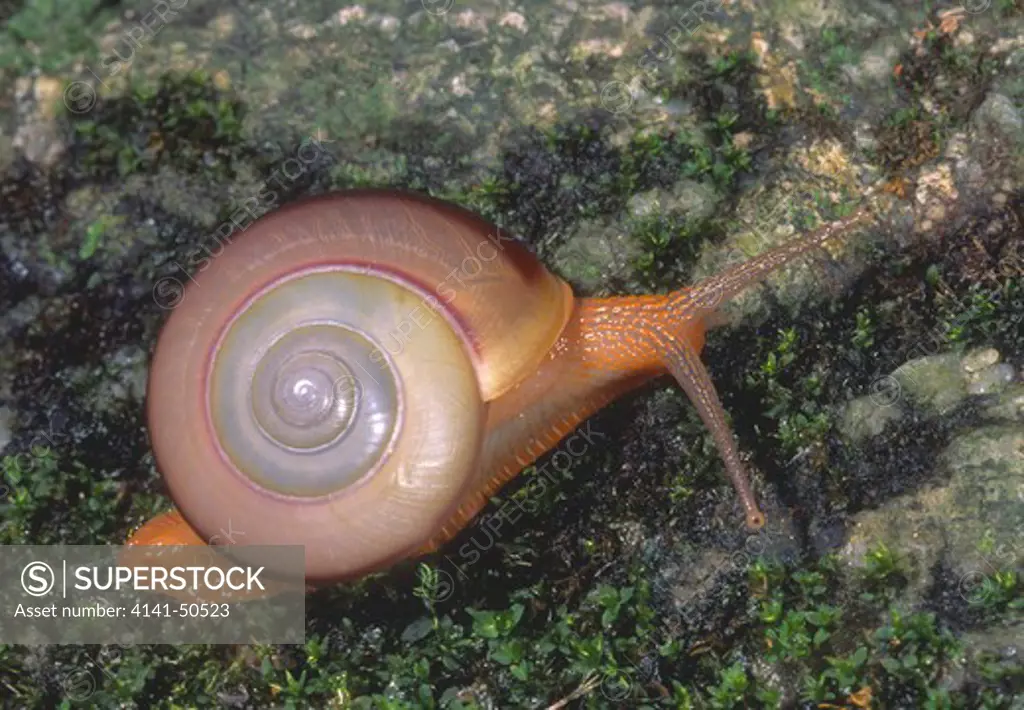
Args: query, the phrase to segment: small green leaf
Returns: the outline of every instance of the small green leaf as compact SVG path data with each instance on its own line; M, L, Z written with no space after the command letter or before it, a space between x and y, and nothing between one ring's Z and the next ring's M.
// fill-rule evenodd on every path
M482 611L467 609L467 611L473 618L473 633L480 637L488 639L495 639L499 637L498 622L497 616L494 612Z
M430 618L424 617L409 624L403 632L401 636L402 641L407 642L416 642L428 636L433 631L433 623Z
M522 647L519 641L506 641L496 648L491 654L491 658L496 662L502 665L510 665L514 663L518 663L522 658Z
M106 225L102 219L91 224L86 231L85 238L82 243L79 250L79 258L83 260L89 259L97 250L100 240L105 231Z
M866 647L860 646L854 653L852 657L853 664L858 667L864 664L866 660L868 655L868 651Z

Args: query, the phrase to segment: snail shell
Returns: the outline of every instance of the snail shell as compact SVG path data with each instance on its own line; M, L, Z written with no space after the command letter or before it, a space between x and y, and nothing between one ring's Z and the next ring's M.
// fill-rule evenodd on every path
M262 217L203 264L159 335L148 386L148 420L154 454L175 502L190 525L207 540L226 528L236 530L243 545L305 545L306 578L312 581L346 580L408 555L449 517L476 471L487 404L535 370L568 321L574 304L570 286L546 270L524 247L469 211L413 194L362 189L301 201Z

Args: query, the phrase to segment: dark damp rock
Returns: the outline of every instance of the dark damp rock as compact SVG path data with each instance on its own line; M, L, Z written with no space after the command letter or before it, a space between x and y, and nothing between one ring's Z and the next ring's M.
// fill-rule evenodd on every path
M1004 95L994 92L989 94L973 115L972 122L981 145L979 150L982 154L996 158L998 163L1007 163L1010 167L1012 177L1018 185L1024 183L1024 115L1011 99Z
M908 564L910 600L916 602L940 580L933 576L942 568L956 579L965 601L979 601L978 581L997 569L1012 569L1024 563L1023 527L1024 515L1024 383L1006 381L1007 372L994 349L984 347L963 356L945 354L918 360L901 367L907 392L934 417L951 411L969 397L978 401L979 411L976 425L958 433L939 454L935 463L942 473L935 477L936 483L910 495L902 495L856 517L843 555L851 566L861 566L870 543L881 540ZM847 425L846 435L863 441L877 434L869 428L886 426L863 423L872 405L891 418L891 409L862 398L848 408L848 417L864 414L861 421ZM980 397L984 392L969 393L966 381L996 371L999 384L996 396Z

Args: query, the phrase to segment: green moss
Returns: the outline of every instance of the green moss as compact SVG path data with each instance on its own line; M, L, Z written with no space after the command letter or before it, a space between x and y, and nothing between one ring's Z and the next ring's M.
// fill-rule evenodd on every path
M734 622L734 652L704 649L698 639L670 632L640 568L617 583L597 583L570 603L546 609L533 602L551 594L548 582L508 591L504 604L452 606L443 603L441 570L421 564L415 594L422 600L421 613L398 627L363 627L346 616L335 619L330 633L311 631L304 647L255 646L245 649L135 647L117 650L57 647L46 654L90 673L96 687L89 701L99 708L128 699L153 701L151 707L208 706L240 684L248 689L248 702L288 707L381 708L444 708L523 707L571 696L582 698L586 707L613 708L626 701L646 707L777 708L784 697L802 702L842 704L870 698L878 706L1009 708L1012 695L1024 678L1022 666L987 655L972 657L961 667L964 650L936 614L888 607L883 595L859 602L834 599L839 580L834 558L824 557L806 567L755 559L747 569L747 588L755 603ZM18 674L24 661L13 648L0 646L0 675L26 705L37 705L53 691ZM950 674L964 672L984 680L985 686L950 684ZM876 569L865 571L863 584L888 578ZM173 678L160 670L164 663L177 668Z
M26 0L16 12L7 20L4 31L0 33L0 66L5 70L23 71L37 66L44 71L55 71L65 66L73 59L83 54L92 55L96 46L95 38L102 28L115 14L105 0Z
M855 64L859 57L853 46L855 38L848 29L828 26L822 29L818 35L812 39L810 48L806 55L814 60L802 60L798 62L801 78L805 86L814 94L817 110L828 116L837 117L841 107L848 103L850 99L846 77L842 67Z
M1017 16L1024 12L1024 2L1021 0L997 0L996 5L997 12L1003 17L1006 18Z
M926 34L920 48L907 50L900 58L895 83L898 90L896 106L883 121L883 129L879 134L878 160L895 175L918 166L940 154L946 135L963 124L969 114L970 103L965 103L965 95L982 98L999 70L977 43L956 45L951 35L932 30Z
M823 399L822 374L813 371L795 383L788 382L780 376L796 361L799 350L797 329L789 328L778 332L772 347L756 371L749 373L746 378L747 385L757 393L764 405L764 415L778 423L778 430L774 435L785 453L792 455L807 445L821 440L830 429L832 424ZM761 343L766 344L772 341L762 337Z
M73 127L77 151L86 167L97 177L124 177L136 172L153 172L159 165L167 163L190 172L200 173L212 171L214 175L231 176L235 150L242 141L241 129L245 108L240 101L223 95L206 72L198 71L182 76L163 76L155 87L137 85L128 96L99 104L89 113L66 113Z
M666 287L667 275L679 271L679 257L694 259L700 242L700 233L693 224L683 217L656 214L637 220L634 225L631 236L639 245L641 253L633 262L633 266L644 286L653 290Z
M51 446L37 445L22 454L0 458L0 485L7 495L0 497L0 545L48 544L89 544L108 535L120 525L116 508L120 485L113 480L96 476L88 466L78 461L63 462ZM68 501L58 514L52 506L52 500Z

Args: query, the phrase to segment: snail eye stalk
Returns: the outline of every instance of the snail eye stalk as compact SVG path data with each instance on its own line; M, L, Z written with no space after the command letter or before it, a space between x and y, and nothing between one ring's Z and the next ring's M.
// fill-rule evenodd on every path
M669 295L666 306L654 323L649 326L649 337L664 366L682 387L712 436L731 482L736 490L744 509L747 527L754 530L764 527L765 517L758 505L750 484L749 476L740 459L725 411L708 372L691 340L683 335L692 331L695 323L703 343L703 330L707 325L721 323L724 319L717 308L726 301L791 261L823 245L826 241L846 232L871 216L867 209L861 209L846 218L824 226L806 237L788 242L708 278L691 288L682 289Z

